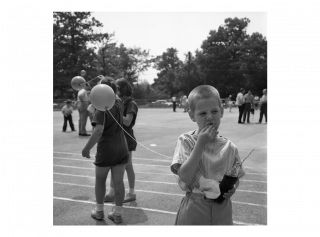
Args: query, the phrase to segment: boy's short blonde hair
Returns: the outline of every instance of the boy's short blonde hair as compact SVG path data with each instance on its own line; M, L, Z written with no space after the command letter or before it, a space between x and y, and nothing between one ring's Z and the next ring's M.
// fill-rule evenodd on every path
M217 98L220 105L221 110L222 108L222 104L218 90L212 86L208 85L202 85L193 89L190 93L188 97L188 102L190 110L193 112L195 111L195 106L196 100L201 99L205 99L213 97L215 97Z

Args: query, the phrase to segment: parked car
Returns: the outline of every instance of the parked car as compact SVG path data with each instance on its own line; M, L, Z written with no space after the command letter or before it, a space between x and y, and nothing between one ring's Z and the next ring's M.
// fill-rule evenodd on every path
M54 103L53 104L53 108L57 108L58 106L58 104Z
M156 104L164 104L168 106L169 107L173 106L173 103L166 100L155 100L157 101L151 103Z

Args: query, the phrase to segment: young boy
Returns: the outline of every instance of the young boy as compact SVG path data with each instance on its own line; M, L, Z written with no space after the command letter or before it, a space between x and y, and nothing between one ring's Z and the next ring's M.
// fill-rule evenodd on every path
M192 121L197 123L198 129L184 134L180 135L177 142L171 167L171 171L178 176L178 183L181 189L186 192L186 196L182 199L175 223L177 225L232 225L232 206L230 198L234 193L239 184L239 179L236 183L233 188L222 196L226 199L220 204L214 200L220 195L219 181L220 183L225 173L231 169L236 162L240 162L240 159L237 147L228 139L218 135L218 129L224 112L219 93L215 88L209 85L203 85L195 88L189 93L188 100L190 108L188 112ZM238 178L244 177L245 173L244 169L241 167Z
M72 119L72 115L71 115L73 111L73 109L71 105L71 100L67 100L66 103L66 105L62 108L62 112L64 116L63 132L65 132L67 127L67 121L69 121L69 125L70 125L72 131L77 131L74 128L73 120Z

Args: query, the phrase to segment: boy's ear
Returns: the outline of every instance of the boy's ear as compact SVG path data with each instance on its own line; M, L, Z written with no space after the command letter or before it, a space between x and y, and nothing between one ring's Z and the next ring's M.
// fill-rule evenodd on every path
M190 119L194 122L196 122L194 115L191 111L190 109L188 112Z

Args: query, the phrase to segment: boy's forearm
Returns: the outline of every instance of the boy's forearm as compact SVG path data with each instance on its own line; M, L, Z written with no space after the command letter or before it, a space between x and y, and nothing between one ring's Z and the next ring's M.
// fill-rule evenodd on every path
M187 184L190 183L199 165L200 160L201 160L204 147L204 146L198 143L196 143L196 144L189 158L189 159L182 164L180 168L180 172L179 176L182 181Z

